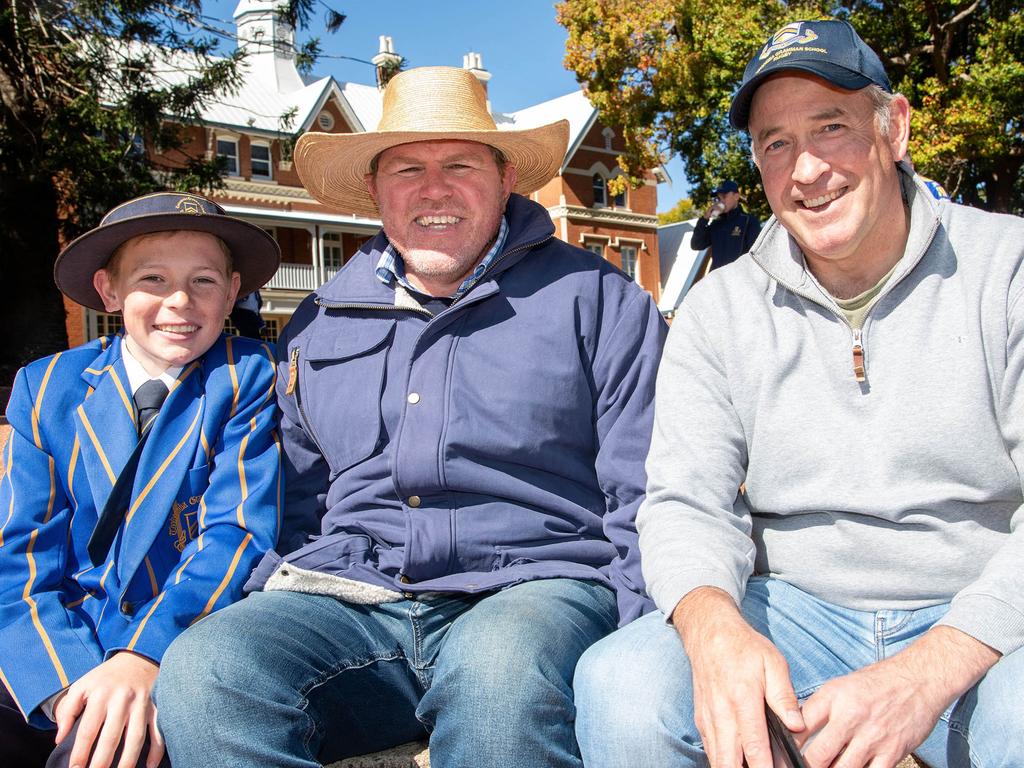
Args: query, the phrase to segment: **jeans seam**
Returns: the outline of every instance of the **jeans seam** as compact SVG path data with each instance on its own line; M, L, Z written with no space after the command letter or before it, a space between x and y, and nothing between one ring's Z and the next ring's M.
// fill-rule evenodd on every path
M414 653L414 657L412 665L414 672L423 690L427 690L430 686L425 674L424 675L423 656L423 633L418 614L420 610L430 607L421 602L416 602L410 612L410 621L413 633Z

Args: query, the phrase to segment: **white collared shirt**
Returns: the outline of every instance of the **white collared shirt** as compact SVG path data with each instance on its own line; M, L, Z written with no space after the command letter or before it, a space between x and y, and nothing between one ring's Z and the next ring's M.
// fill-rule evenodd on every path
M161 380L167 387L169 392L173 387L179 374L183 370L183 366L173 366L169 367L157 377L152 377L132 354L128 346L125 342L127 335L122 342L122 355L129 382L129 386L133 396L143 384L154 378Z

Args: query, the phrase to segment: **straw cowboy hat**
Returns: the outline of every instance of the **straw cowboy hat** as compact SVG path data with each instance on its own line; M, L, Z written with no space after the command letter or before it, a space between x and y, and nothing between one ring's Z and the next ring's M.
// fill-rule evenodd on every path
M158 192L129 200L108 212L97 227L83 234L68 245L59 255L54 265L54 278L58 288L67 296L85 307L100 311L105 311L103 301L92 284L95 271L105 266L116 249L130 239L138 235L167 231L184 230L207 232L222 239L230 251L233 269L240 274L240 296L259 289L275 274L280 262L280 250L274 239L262 228L228 215L220 205L200 195L169 192Z
M391 80L384 93L382 117L376 131L344 134L307 133L299 138L293 155L296 169L305 188L321 203L344 212L370 217L379 216L377 207L367 190L364 176L371 171L371 161L386 149L402 144L432 140L459 140L479 142L499 149L518 172L514 192L527 194L541 187L559 171L567 148L569 126L566 120L526 130L498 130L487 108L485 91L475 76L467 70L451 67L421 67L400 73Z

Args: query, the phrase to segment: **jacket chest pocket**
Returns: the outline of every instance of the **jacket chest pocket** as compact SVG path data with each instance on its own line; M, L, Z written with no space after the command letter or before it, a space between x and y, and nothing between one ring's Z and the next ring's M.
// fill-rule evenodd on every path
M337 323L328 325L329 332L337 331L336 335L321 332L308 340L301 354L296 394L299 412L306 430L319 447L333 472L338 473L373 455L382 431L381 401L387 370L387 358L395 321L371 321L347 320L339 318Z

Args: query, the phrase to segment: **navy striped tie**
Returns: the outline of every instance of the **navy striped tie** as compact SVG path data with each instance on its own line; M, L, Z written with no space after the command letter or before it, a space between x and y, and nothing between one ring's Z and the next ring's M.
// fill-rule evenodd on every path
M107 501L99 515L96 526L87 544L87 550L95 566L105 561L117 532L124 521L131 498L136 473L143 448L149 436L152 423L169 392L168 387L160 380L154 379L145 383L135 392L134 399L138 412L139 440L116 480Z
M158 412L169 392L168 388L164 382L158 379L151 379L145 383L136 391L134 398L138 413L137 422L140 435L145 431Z

